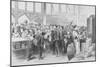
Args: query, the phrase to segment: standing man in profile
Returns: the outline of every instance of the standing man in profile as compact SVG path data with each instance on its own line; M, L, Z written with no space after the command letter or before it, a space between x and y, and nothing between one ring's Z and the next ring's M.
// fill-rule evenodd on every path
M39 50L39 59L43 59L43 52L44 40L44 33L42 31L38 37L38 43L37 43Z
M58 57L59 53L59 45L60 41L59 43L59 37L60 33L58 29L58 26L56 26L54 36L54 42L55 48L55 52Z
M55 38L54 40L55 31L53 29L51 32L51 48L53 52L54 55L55 53L55 44L54 46Z

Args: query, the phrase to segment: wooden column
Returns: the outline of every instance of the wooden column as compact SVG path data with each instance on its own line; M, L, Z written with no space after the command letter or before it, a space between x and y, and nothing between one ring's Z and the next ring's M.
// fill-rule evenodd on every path
M51 4L51 15L53 15L53 4Z
M18 21L18 2L16 0L15 5L15 10L17 11L14 11L15 17L15 22L17 25Z
M27 2L25 2L25 13L27 13Z
M35 2L33 2L33 13L35 13Z
M44 2L45 3L41 3L41 12L43 15L43 24L46 25L46 3Z
M59 15L61 12L61 4L59 4Z

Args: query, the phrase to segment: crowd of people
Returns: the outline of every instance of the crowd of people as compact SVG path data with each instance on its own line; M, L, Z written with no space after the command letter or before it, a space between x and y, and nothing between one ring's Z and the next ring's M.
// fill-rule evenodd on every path
M12 37L15 38L19 38L17 37L24 38L30 38L30 37L32 38L32 42L31 46L33 46L29 49L36 49L34 48L37 47L39 52L39 59L43 59L43 53L44 53L48 50L50 50L54 55L59 56L60 54L64 55L68 53L68 46L72 45L73 49L74 47L73 56L76 54L80 53L82 50L82 43L85 43L87 39L88 38L86 34L86 30L84 26L83 28L81 27L76 26L78 25L73 25L71 24L63 26L55 24L51 25L50 23L50 25L36 24L31 24L27 23L27 20L25 23L21 24L12 24ZM30 59L32 55L32 51L31 53L32 50L31 50L29 54L28 59Z

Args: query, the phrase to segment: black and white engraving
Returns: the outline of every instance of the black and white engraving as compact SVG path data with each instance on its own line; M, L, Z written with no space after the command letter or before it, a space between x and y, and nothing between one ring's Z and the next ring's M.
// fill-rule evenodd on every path
M27 65L46 64L59 63L79 62L84 61L82 62L89 61L95 61L96 55L96 22L95 5L82 5L55 3L44 2L26 1L17 1L12 0L11 3L11 25L11 64L12 66Z

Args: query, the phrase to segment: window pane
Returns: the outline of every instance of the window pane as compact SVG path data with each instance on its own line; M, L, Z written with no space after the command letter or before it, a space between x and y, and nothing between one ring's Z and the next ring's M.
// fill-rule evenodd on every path
M37 12L41 13L41 3L35 3L35 12Z
M25 2L18 2L18 8L24 10L25 10Z
M73 15L74 15L74 9L75 5L67 5L67 13Z
M12 6L10 7L15 8L15 1L12 1Z
M53 4L53 15L57 15L59 12L59 5L57 4Z
M52 15L51 14L51 4L46 4L46 14Z
M66 13L66 5L61 5L61 13Z
M33 12L33 2L27 2L27 10L31 12Z

